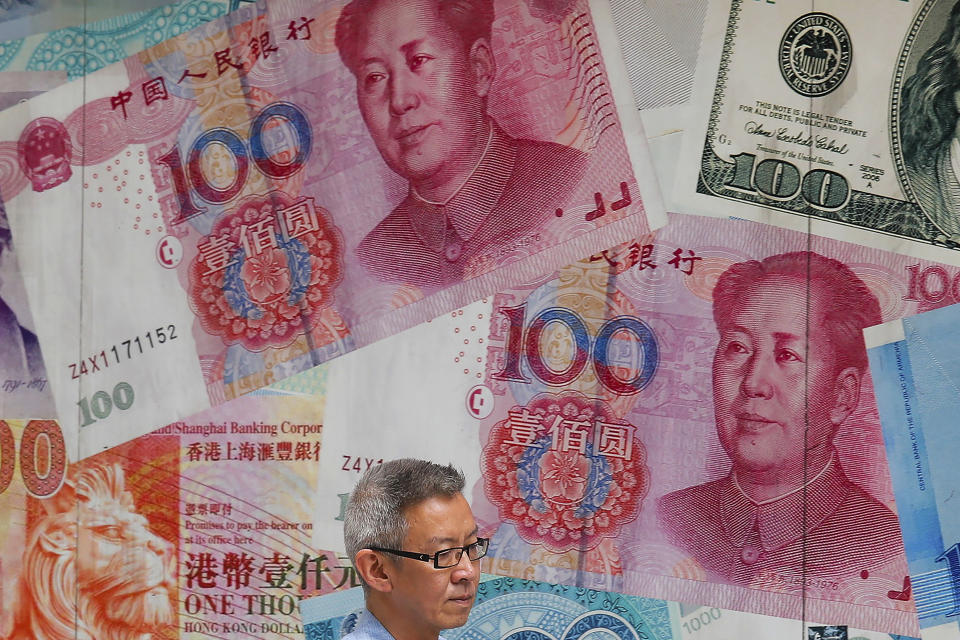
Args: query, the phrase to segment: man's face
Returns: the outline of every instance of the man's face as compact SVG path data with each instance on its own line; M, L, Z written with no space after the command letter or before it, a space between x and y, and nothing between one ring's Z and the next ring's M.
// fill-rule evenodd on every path
M397 569L394 573L392 595L399 609L409 612L411 620L418 621L417 625L433 632L465 625L474 601L480 573L479 561L471 562L465 552L459 564L452 568L436 569L433 564L406 558L395 558ZM433 497L406 509L405 515L408 523L408 532L402 549L431 555L440 550L467 545L477 540L477 526L467 501L460 493L452 497Z
M837 404L835 354L823 327L823 304L828 303L819 286L813 287L809 301L810 340L807 344L807 286L800 278L771 275L747 290L727 327L719 327L721 335L713 363L714 400L718 433L721 443L736 468L757 472L769 472L782 481L803 476L804 430L809 421L806 449L829 447L836 425L831 420L831 411Z
M428 188L446 184L472 168L485 144L484 101L489 82L477 77L476 52L471 53L458 36L438 15L435 2L430 0L381 0L365 13L363 27L359 30L357 84L359 106L364 120L383 158L392 169L417 185L422 183Z

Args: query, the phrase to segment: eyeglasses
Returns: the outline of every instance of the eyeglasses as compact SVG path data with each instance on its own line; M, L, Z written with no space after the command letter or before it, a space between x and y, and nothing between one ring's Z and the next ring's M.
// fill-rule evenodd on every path
M477 538L476 542L460 547L455 547L441 550L432 555L420 553L376 547L369 547L371 550L390 553L395 555L427 562L432 562L435 568L440 569L453 567L459 564L465 551L470 561L477 561L486 555L489 543L489 538Z

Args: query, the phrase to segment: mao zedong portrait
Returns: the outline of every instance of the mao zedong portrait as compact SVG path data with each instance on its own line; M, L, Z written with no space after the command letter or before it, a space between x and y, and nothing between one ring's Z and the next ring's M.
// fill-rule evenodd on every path
M909 181L921 209L944 234L960 242L960 1L952 9L939 38L922 55L913 74L905 82L902 90L900 119L902 151Z
M833 441L837 432L858 406L862 380L868 365L861 329L881 322L879 303L870 290L846 265L811 252L796 252L735 264L721 275L714 290L713 313L720 336L713 360L713 389L716 425L720 443L733 464L727 477L667 494L658 502L658 523L670 542L695 557L709 574L729 583L746 584L766 572L814 577L839 577L877 568L903 555L897 516L846 476Z
M344 545L362 582L366 606L358 617L353 631L343 638L351 640L438 640L441 631L464 625L475 600L480 572L480 560L486 553L489 540L477 537L478 529L471 510L463 494L465 482L463 474L455 468L415 459L400 459L384 463L367 471L361 478L351 494L344 515Z
M410 284L430 292L471 277L471 265L480 255L535 233L574 190L585 172L588 155L560 144L511 137L486 111L497 68L491 48L494 0L353 0L342 12L337 22L335 41L342 61L355 77L359 109L370 134L387 166L409 182L408 195L358 244L357 257L371 275L384 282Z

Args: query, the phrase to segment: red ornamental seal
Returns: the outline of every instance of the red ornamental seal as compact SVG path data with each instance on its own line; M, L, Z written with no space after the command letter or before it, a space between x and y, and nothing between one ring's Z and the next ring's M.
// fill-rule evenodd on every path
M649 473L645 463L645 448L635 436L635 427L617 417L606 402L575 392L559 394L543 393L533 398L526 407L517 406L510 410L509 417L494 425L483 452L482 465L485 492L491 503L497 506L501 519L514 525L522 538L528 542L542 545L552 552L593 549L605 538L618 536L622 526L636 519L649 488Z
M41 192L59 185L70 179L72 172L70 165L72 148L68 132L63 124L54 118L42 117L30 122L23 130L17 144L18 159L21 169L30 181L34 191Z
M287 346L313 325L312 319L331 303L334 289L342 277L342 241L336 227L330 222L326 211L314 206L313 198L294 199L283 192L275 191L268 194L249 196L240 201L235 210L218 220L207 237L198 244L198 253L189 266L189 296L192 307L205 331L223 338L227 344L239 344L252 351Z

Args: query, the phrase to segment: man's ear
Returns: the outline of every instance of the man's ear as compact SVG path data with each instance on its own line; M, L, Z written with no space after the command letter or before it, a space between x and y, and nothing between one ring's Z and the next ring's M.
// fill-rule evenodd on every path
M392 575L394 568L386 559L377 552L369 549L362 549L355 556L354 567L369 587L375 590L386 593L392 591Z
M830 420L836 426L842 424L856 409L859 401L861 378L861 372L855 367L847 367L838 373L835 383L835 401L830 413Z
M485 38L478 38L471 46L468 57L477 95L481 97L487 97L490 91L496 71L496 66L489 43Z

